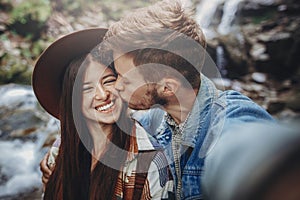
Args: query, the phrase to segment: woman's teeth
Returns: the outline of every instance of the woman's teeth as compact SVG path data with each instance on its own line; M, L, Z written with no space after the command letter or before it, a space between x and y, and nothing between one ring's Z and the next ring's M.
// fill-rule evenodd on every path
M99 111L104 111L110 109L114 104L114 103L112 100L111 103L107 104L103 106L97 107L96 110Z

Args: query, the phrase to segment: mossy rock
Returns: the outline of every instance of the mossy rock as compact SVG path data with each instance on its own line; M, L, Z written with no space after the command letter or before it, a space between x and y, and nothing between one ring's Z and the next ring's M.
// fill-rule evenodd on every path
M19 34L23 36L31 37L33 40L38 38L43 30L46 26L46 23L51 14L51 6L48 0L27 0L13 6L13 8L10 13L10 19L9 28Z
M29 84L31 83L31 80L32 68L29 64L27 60L22 58L7 54L1 60L0 77L0 84L4 84L14 82L14 83Z

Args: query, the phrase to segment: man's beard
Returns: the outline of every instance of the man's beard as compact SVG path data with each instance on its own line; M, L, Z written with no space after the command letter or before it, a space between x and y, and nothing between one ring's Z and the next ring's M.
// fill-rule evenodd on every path
M151 89L153 90L148 90L146 94L147 95L152 96L152 103L151 107L163 107L167 105L168 103L167 99L164 98L159 96L157 90L155 89Z
M143 97L141 97L138 101L134 103L130 103L130 100L128 105L131 109L140 110L144 110L149 109L153 107L162 107L166 106L168 102L167 101L165 98L160 97L155 88L151 87L149 87Z

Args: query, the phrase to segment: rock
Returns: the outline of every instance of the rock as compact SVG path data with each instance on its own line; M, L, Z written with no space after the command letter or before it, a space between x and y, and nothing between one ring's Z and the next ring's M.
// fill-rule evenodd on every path
M43 193L42 188L34 188L33 190L27 193L21 194L17 196L19 197L15 199L31 200L41 200L43 197Z
M8 21L9 21L9 14L5 12L0 12L0 25L4 26L5 27L6 26Z
M275 114L283 110L285 106L285 103L283 102L269 102L267 110L269 113L274 115Z
M25 110L11 110L5 114L0 116L1 121L0 123L0 127L2 131L4 134L2 134L2 139L8 139L16 137L20 138L23 140L35 140L35 135L32 135L38 127L42 126L45 122L38 117L35 113L35 111Z
M10 84L6 84L8 85L4 85L0 86L0 95L1 93L0 100L0 107L4 108L5 110L20 109L34 109L36 106L37 101L35 96L32 90L31 86L26 85Z
M20 35L30 38L33 41L39 38L46 27L45 25L47 20L51 14L51 7L50 2L46 1L15 1L17 2L12 2L12 10L10 15L10 19L8 25L9 29L14 31Z
M299 113L300 109L300 93L299 91L296 93L288 99L286 103L288 108L289 108L294 111L298 111Z
M237 91L242 92L243 91L243 87L241 83L235 80L236 81L233 81L232 85L232 89Z
M249 0L244 0L240 8L240 14L244 19L240 20L242 24L246 24L246 21L250 19L251 21L256 23L260 22L269 16L265 14L274 13L272 12L277 11L277 7L279 4L272 1L266 2L268 1L253 0L255 1Z
M33 92L31 87L22 85L13 84L9 84L0 87L0 93L2 94L0 97L0 121L1 139L5 140L15 138L19 138L23 140L36 140L36 135L39 131L38 130L45 126L50 118L45 113L40 107Z
M232 83L230 79L224 78L214 78L216 79L212 79L212 80L218 89L222 90L226 90L231 88Z
M262 73L257 72L253 72L251 76L254 81L258 83L265 83L267 78L266 79L266 75Z
M250 70L249 66L251 66L248 61L246 49L247 49L240 39L238 38L240 37L233 34L231 35L221 36L217 39L220 41L220 45L223 46L224 50L224 58L226 61L226 65L224 66L228 73L227 72L227 77L230 78L238 78L248 73Z
M254 61L264 61L269 60L269 56L270 55L266 54L266 46L263 44L259 43L255 43L251 48L250 50L250 54L252 57Z
M300 52L299 26L295 31L281 30L279 26L267 31L258 33L254 33L248 29L244 29L243 32L247 42L250 47L250 54L252 62L255 67L258 71L267 73L279 79L284 79L292 75L299 69L300 65L297 59L296 53L298 56Z
M57 139L58 135L57 131L53 131L55 132L50 132L46 138L44 142L42 147L51 147L55 140Z
M25 137L33 133L37 130L37 127L30 127L26 129L20 129L14 130L10 133L10 137Z
M251 85L254 91L256 91L258 93L262 92L265 88L263 85L259 84L252 83Z
M300 63L297 58L300 53L300 16L300 4L295 0L290 0L286 1L282 0L243 0L238 6L237 17L233 22L232 26L238 25L239 28L231 29L230 34L224 35L216 35L213 39L217 45L209 45L208 50L216 63L218 58L217 49L220 45L224 50L224 59L227 61L225 66L228 78L238 78L250 72L256 71L263 72L278 79L283 80L297 72L300 67ZM224 9L225 4L219 3L218 8L219 12L215 14L214 18L220 18L220 11L226 12ZM215 30L220 23L212 24L211 30ZM222 12L221 16L227 14Z
M299 123L300 118L300 114L293 111L289 109L285 109L280 112L274 115L274 117L275 117L282 122L293 123L291 122Z

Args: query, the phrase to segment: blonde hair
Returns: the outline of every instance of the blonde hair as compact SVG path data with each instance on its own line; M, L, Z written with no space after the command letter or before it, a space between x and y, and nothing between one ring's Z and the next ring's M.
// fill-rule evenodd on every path
M164 32L165 29L170 29L186 35L194 40L200 44L204 48L206 48L206 40L204 35L201 29L197 23L193 18L191 9L184 8L180 0L164 0L157 3L151 6L141 8L129 13L119 21L111 25L111 26L105 36L105 40L106 39L113 36L120 35L126 40L126 36L131 42L133 40L129 39L139 33L142 34L153 34L161 32ZM138 38L135 38L134 45L144 46L146 38L142 38L145 40L138 40Z
M138 64L157 63L167 65L174 68L180 72L180 68L186 68L184 73L181 73L185 76L187 70L194 74L197 78L192 78L193 80L198 79L200 80L200 71L204 62L206 43L205 37L201 29L194 19L193 19L191 10L183 7L182 3L178 0L164 0L147 7L138 9L129 13L119 21L113 24L109 29L104 38L110 48L117 52L127 54L133 57L136 67ZM159 52L157 54L161 55L162 60L152 57L148 52L148 56L141 56L140 53L147 53L147 49L152 52ZM166 63L166 60L173 60L173 56L177 63ZM192 68L196 68L196 75L194 70L189 70ZM196 88L200 85L195 82ZM186 66L190 64L190 68ZM190 81L187 77L192 75L188 75L186 78Z

